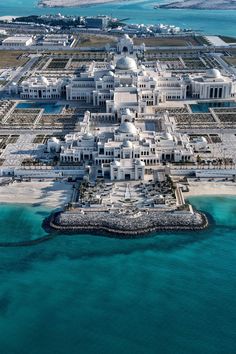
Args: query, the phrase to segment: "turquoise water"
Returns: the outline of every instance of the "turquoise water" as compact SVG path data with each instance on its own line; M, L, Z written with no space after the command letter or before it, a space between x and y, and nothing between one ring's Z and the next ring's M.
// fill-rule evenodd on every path
M209 112L209 108L223 108L236 107L236 102L230 101L226 102L200 102L196 104L191 104L190 106L193 113L207 113Z
M35 108L44 109L44 114L58 114L61 112L62 108L62 106L61 105L57 105L52 103L38 102L22 102L17 105L17 108L23 108L21 109L28 108Z
M190 28L202 31L205 33L212 34L220 33L220 34L236 36L236 11L221 11L213 10L209 11L201 10L170 10L164 9L154 10L152 5L166 1L164 0L132 0L125 2L120 2L109 4L105 4L88 7L76 8L60 8L52 9L38 8L36 5L38 0L8 0L7 2L3 1L0 1L0 16L7 15L13 15L18 16L36 14L61 13L71 15L92 15L103 14L112 15L121 18L129 18L131 23L132 22L151 24L156 23L163 23L172 24L186 28Z
M1 354L145 354L231 354L236 352L235 332L236 322L236 301L235 297L236 281L236 198L215 197L201 198L192 198L193 204L203 210L211 212L215 224L209 230L197 233L162 234L152 238L125 241L91 236L67 236L55 238L47 242L30 247L10 248L0 248L0 348ZM31 239L42 235L41 222L48 211L38 207L33 208L1 206L0 235L1 240Z

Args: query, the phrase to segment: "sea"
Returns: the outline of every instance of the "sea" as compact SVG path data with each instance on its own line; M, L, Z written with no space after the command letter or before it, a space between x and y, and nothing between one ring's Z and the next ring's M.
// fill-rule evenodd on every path
M82 7L72 8L59 8L53 9L37 7L38 0L0 0L0 16L10 16L8 15L23 16L37 14L35 15L54 13L59 13L69 15L82 15L92 16L100 14L104 14L111 15L120 19L128 19L127 22L132 23L154 24L158 23L171 24L185 28L190 28L204 34L219 34L229 36L236 36L236 11L208 10L199 10L189 9L185 10L171 9L160 9L154 10L153 5L163 3L167 0L140 0L118 1L113 3Z
M62 235L31 246L13 246L17 242L37 240L48 236L42 228L42 221L50 213L49 209L38 206L0 204L0 244L8 243L10 247L0 247L0 354L7 354L232 354L236 352L236 197L221 197L195 197L190 199L194 206L210 215L211 224L209 229L199 232L159 233L146 238L131 240L122 240L90 235ZM198 30L206 34L236 35L236 11L160 10L153 10L153 5L159 1L133 1L79 8L38 9L35 0L0 0L0 16L14 15L18 16L36 14L56 13L84 15L109 14L133 22L151 24L160 22Z
M236 197L194 197L190 199L194 206L210 215L211 224L208 230L197 232L161 233L143 239L123 240L89 235L57 236L47 241L33 246L13 247L0 247L0 354L176 354L236 354L236 217ZM1 204L0 209L0 242L13 242L36 239L47 236L41 226L43 220L51 210L36 206Z

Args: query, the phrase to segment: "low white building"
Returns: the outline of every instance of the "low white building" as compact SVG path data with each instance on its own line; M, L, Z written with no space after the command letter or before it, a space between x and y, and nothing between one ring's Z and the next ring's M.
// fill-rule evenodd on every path
M8 37L2 41L2 46L6 48L18 48L30 46L33 44L33 36L19 35L14 36Z
M55 137L51 137L53 138L48 139L47 144L47 152L52 153L54 152L59 153L61 148L61 143L59 139Z
M210 69L204 74L190 75L189 78L189 88L188 86L189 93L192 98L201 99L228 99L236 96L236 79L228 76L223 75L218 69Z
M71 47L73 43L74 39L73 36L70 36L66 34L46 34L42 39L38 40L37 45L39 46L43 46L48 48L67 47Z
M43 76L34 76L22 82L20 86L20 97L24 99L57 99L61 98L61 97L65 91L66 82L62 79L58 79L53 77L51 78L47 78Z

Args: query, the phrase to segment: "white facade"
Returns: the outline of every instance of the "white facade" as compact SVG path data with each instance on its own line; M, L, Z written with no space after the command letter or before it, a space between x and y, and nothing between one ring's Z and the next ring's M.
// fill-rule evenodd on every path
M60 159L63 164L74 164L84 166L90 165L98 171L100 170L103 176L113 180L144 179L145 169L154 170L162 161L179 162L194 161L193 149L189 142L189 137L175 132L167 113L161 118L163 130L158 132L144 129L145 128L136 121L132 113L127 108L121 118L121 124L109 126L100 132L90 133L90 113L86 112L83 123L81 125L81 132L73 134L66 135L65 142L61 142L61 148Z
M72 46L73 42L73 36L70 36L66 34L48 34L44 36L43 39L38 41L37 45L41 45L45 47L51 48L64 47L68 47Z
M96 67L95 63L91 64L87 72L72 80L66 87L66 96L67 100L75 100L96 106L104 106L106 113L119 113L120 108L130 108L135 109L137 113L146 113L149 106L158 106L160 102L164 102L170 100L181 100L186 99L186 85L182 78L159 70L157 66L151 68L147 68L143 65L139 65L134 58L127 56L118 56L115 65L109 64L102 68Z
M15 48L29 46L33 44L33 36L25 36L21 35L23 36L16 36L8 37L2 41L2 46L6 48Z
M130 35L126 34L122 37L121 37L117 44L117 51L119 54L123 52L132 54L134 50L134 45L133 40L128 36Z
M21 98L28 99L57 99L61 98L63 91L63 85L65 88L65 83L62 79L52 78L47 78L43 76L37 76L29 78L21 83L20 92L21 90L20 96Z
M29 78L19 86L18 91L22 93L22 98L59 98L64 95L67 101L76 101L97 107L102 107L105 113L119 114L120 109L125 108L130 108L136 111L137 114L141 113L144 114L150 111L149 107L156 107L161 103L168 101L178 101L185 100L187 96L196 99L227 99L236 97L236 77L223 75L218 69L210 69L204 73L188 75L175 74L166 71L156 62L147 63L146 66L137 61L137 58L121 54L116 56L114 62L106 63L98 63L92 62L87 68L85 72L81 72L78 76L67 75L67 77L62 79L37 76ZM130 41L126 36L123 40Z
M203 75L191 75L189 79L190 79L190 94L193 98L202 99L228 99L236 96L236 80L227 76L222 75L219 70L215 69L210 69Z

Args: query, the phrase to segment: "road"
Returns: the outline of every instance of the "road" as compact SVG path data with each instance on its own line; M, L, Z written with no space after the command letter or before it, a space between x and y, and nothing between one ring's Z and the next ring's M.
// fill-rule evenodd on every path
M0 98L3 99L3 98L8 96L8 93L10 85L14 82L18 82L32 67L37 61L40 56L41 58L41 54L33 54L35 55L31 55L31 57L29 61L22 67L19 67L15 72L11 78L5 86L0 88Z
M236 68L235 68L232 66L231 66L226 62L222 59L223 54L221 53L211 53L210 55L215 58L215 59L228 74L233 75L235 76L236 74Z

